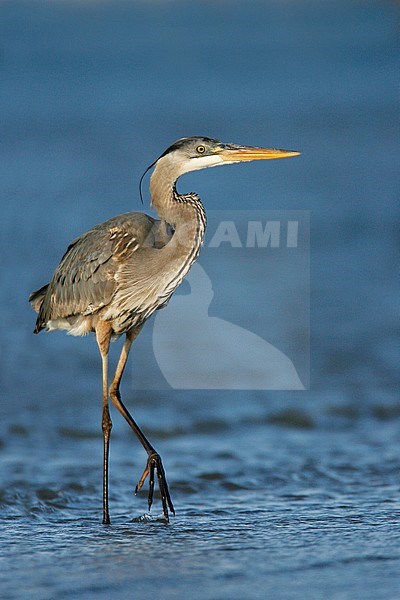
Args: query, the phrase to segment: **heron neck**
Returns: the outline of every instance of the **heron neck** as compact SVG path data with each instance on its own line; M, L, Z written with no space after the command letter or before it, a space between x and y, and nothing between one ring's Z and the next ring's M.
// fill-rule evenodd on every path
M176 181L181 173L177 172L170 164L159 161L156 166L150 180L151 204L157 212L161 219L165 220L169 224L177 231L183 225L186 229L192 223L197 228L199 220L205 221L205 213L204 208L198 196L192 193L185 195L179 194L176 189Z
M179 195L176 189L175 184L179 174L174 173L172 167L165 164L158 163L150 180L151 202L161 218L174 228L174 236L166 246L164 252L171 264L177 262L176 267L180 274L180 280L186 273L198 255L204 239L206 223L206 217L203 205L196 194Z
M193 194L179 195L176 190L175 183L180 174L173 171L173 167L161 159L157 164L150 181L151 203L162 219L172 226L174 233L171 239L160 251L159 257L165 266L165 271L168 275L168 282L161 293L167 298L171 295L187 273L199 254L204 238L206 223L206 217L203 205L197 195Z

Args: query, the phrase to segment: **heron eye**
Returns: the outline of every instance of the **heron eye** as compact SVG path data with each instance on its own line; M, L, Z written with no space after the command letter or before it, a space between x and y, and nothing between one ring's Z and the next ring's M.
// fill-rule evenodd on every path
M206 149L205 146L201 145L199 145L196 149L197 153L202 154L204 153Z

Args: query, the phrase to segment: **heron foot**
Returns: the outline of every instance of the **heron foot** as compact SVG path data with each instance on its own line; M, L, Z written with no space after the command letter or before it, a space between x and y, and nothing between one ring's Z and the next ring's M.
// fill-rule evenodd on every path
M142 488L147 477L149 477L148 506L150 511L153 502L153 498L155 481L155 471L157 474L158 482L161 498L164 517L168 523L169 521L169 511L175 516L175 512L170 495L165 473L161 458L159 454L155 452L151 452L149 455L146 466L138 483L135 489L135 494L137 494Z

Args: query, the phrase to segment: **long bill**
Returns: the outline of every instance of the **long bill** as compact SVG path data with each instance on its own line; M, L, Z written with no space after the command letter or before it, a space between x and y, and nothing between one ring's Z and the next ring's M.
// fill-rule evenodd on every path
M268 160L282 158L286 158L300 155L300 152L280 149L268 148L263 148L247 146L238 146L230 144L223 147L217 154L226 162L241 162L259 160Z

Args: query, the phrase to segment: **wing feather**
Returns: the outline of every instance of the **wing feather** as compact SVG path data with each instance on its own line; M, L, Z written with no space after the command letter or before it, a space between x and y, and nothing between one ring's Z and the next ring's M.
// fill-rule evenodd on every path
M160 226L160 222L142 213L126 213L101 224L80 236L69 245L56 270L50 283L40 297L41 301L40 306L35 291L31 296L35 301L34 307L38 312L36 331L42 329L50 320L93 314L111 303L118 288L118 274L121 268L139 248L159 247L165 244L170 238Z

